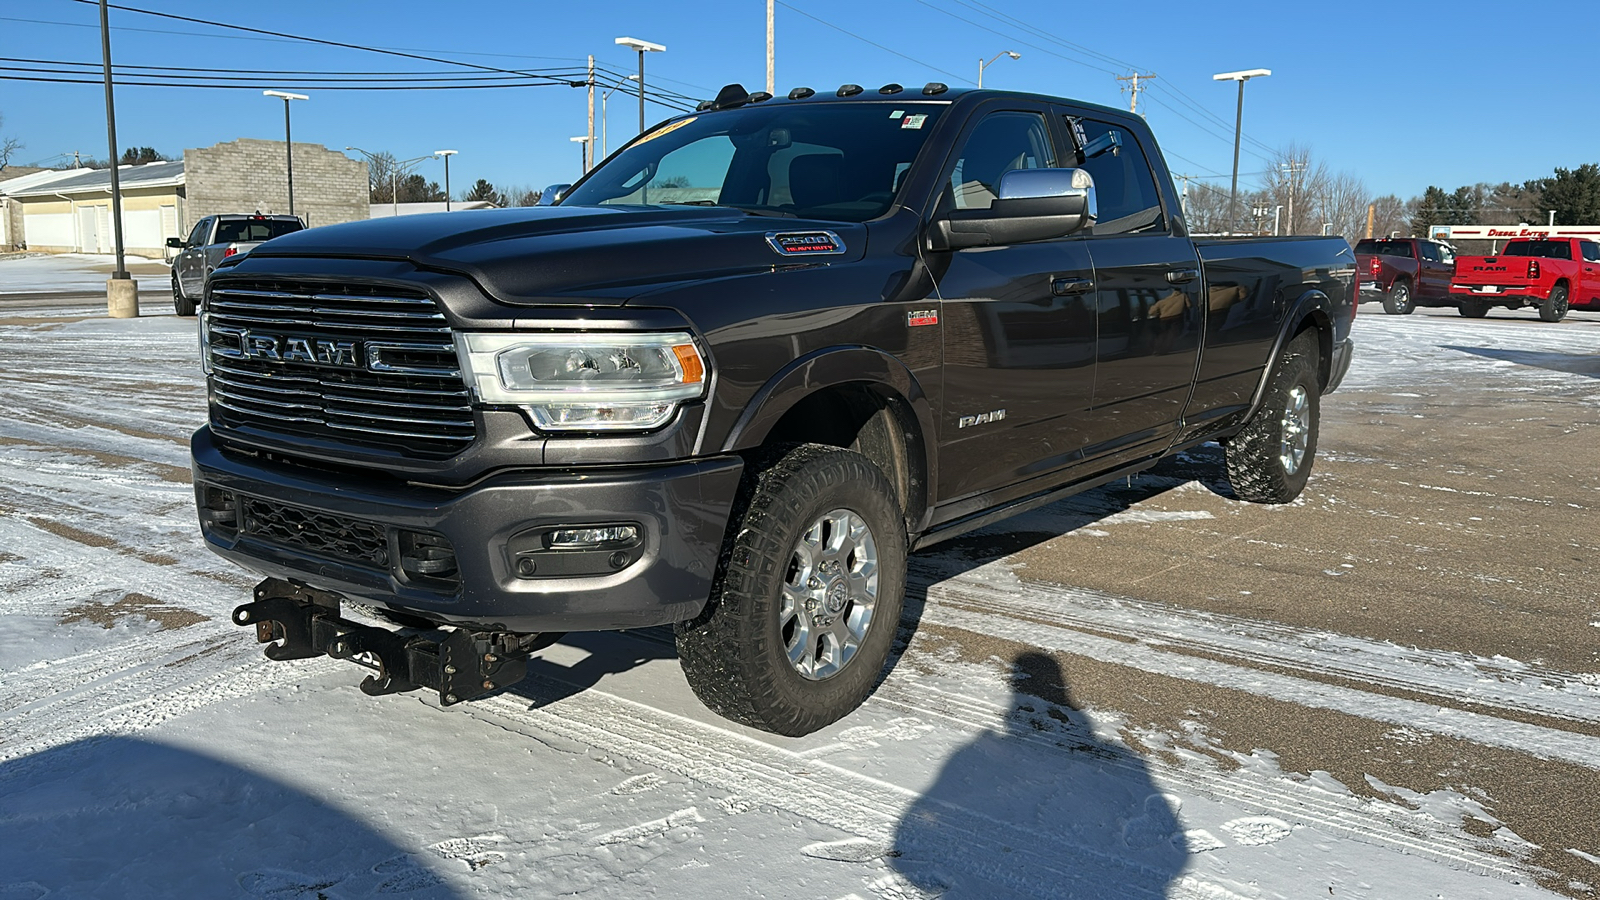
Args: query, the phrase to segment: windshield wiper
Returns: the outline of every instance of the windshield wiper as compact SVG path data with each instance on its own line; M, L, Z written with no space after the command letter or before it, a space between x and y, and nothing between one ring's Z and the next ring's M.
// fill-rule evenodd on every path
M682 200L678 201L661 201L658 205L681 205L705 207L718 207L736 209L751 215L773 217L798 218L795 213L789 212L768 207L736 204L720 203L709 200Z

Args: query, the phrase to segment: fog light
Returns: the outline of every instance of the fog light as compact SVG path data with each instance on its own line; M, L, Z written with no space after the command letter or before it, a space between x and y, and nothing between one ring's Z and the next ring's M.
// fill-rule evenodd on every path
M579 550L629 546L638 543L639 529L634 525L608 525L561 528L549 532L546 541L546 548L553 550Z

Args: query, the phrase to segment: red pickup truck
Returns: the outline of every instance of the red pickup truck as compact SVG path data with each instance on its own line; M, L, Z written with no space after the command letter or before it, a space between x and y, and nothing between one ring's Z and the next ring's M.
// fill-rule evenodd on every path
M1454 270L1454 251L1447 245L1430 240L1410 238L1368 238L1358 242L1354 248L1360 282L1360 301L1381 300L1385 312L1392 315L1408 315L1418 306L1452 306L1456 304L1449 291Z
M1515 309L1536 305L1541 321L1560 322L1571 307L1600 309L1600 243L1574 238L1555 239L1513 240L1496 256L1457 258L1449 293L1464 317L1482 318L1492 306Z

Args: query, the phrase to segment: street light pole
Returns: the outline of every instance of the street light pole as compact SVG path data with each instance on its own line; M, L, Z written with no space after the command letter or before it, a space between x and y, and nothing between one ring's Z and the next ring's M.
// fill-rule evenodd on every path
M446 207L446 212L451 211L451 201L449 167L449 159L451 155L456 155L459 151L452 149L442 150L434 151L434 156L443 157L445 170L444 175L445 179Z
M295 215L292 166L292 136L290 126L290 100L306 100L310 98L306 95L274 90L264 90L263 95L282 99L284 103L286 146L286 165L288 200L288 212L291 216Z
M588 160L588 150L590 138L587 135L568 138L569 140L580 144L581 157L580 160L580 173L584 173Z
M398 175L412 164L433 158L433 156L421 156L407 160L395 162L390 171L391 179L391 191L392 215L398 217ZM369 162L369 178L371 170L371 165L378 155L358 147L346 146L345 150L361 153Z
M643 133L646 127L644 61L646 52L665 52L666 46L630 37L619 37L614 40L617 45L625 46L638 51L638 72L639 88L638 92L639 106L639 133Z
M111 196L111 215L114 237L116 263L115 269L107 283L107 316L122 318L139 316L137 288L126 269L125 262L120 187L118 167L119 158L114 115L113 83L110 48L107 0L99 0L105 94L110 162Z
M1014 60L1020 59L1020 54L1009 50L1001 52L991 59L986 61L980 58L980 63L978 75L977 86L980 90L982 87L983 75L985 68L998 60L1002 57L1008 56Z
M1229 211L1229 231L1231 232L1237 220L1237 184L1240 148L1242 132L1242 113L1245 82L1254 77L1264 77L1272 75L1270 69L1252 69L1213 75L1214 81L1238 81L1238 95L1236 115L1236 129Z

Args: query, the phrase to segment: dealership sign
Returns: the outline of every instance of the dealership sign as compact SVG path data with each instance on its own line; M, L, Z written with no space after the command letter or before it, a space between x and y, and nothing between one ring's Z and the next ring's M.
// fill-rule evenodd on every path
M1600 225L1556 226L1517 225L1437 225L1429 227L1429 239L1446 241L1483 240L1542 239L1578 238L1600 239Z

